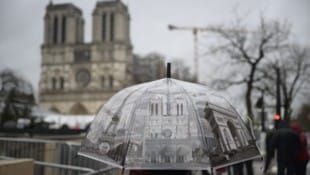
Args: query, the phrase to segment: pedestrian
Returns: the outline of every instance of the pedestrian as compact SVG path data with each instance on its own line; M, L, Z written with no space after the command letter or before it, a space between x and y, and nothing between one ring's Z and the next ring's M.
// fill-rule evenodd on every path
M245 167L246 172L245 175L254 175L252 163L252 160L248 160L248 161L243 162L233 165L233 169L234 175L244 175L244 165Z
M233 166L233 174L236 175L243 175L243 162L239 163L238 163L234 165Z
M299 124L297 123L292 123L291 126L292 129L298 134L301 145L300 149L297 156L297 160L295 165L296 169L296 175L306 175L306 170L307 164L309 160L309 154L307 148L307 139L302 130Z
M266 151L265 160L264 171L266 175L266 172L269 168L270 163L274 156L274 151L272 147L271 149L271 141L274 139L272 139L275 133L276 128L272 130L268 132L267 131L265 142L265 147Z
M277 128L268 138L268 140L266 140L267 145L267 153L266 162L264 170L264 173L266 173L269 166L271 160L275 151L277 154L277 167L278 171L277 174L280 175L293 175L295 171L295 163L297 159L297 155L300 148L300 143L299 138L296 132L290 128L288 122L283 120L278 122Z

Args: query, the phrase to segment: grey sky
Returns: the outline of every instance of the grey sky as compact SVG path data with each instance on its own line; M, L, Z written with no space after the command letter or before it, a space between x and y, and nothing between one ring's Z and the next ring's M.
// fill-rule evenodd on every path
M234 8L242 15L246 15L248 25L256 25L259 21L260 14L269 19L288 19L293 25L293 30L295 39L305 44L310 45L310 0L304 0L215 0L124 0L129 6L131 17L131 37L135 53L144 54L154 51L160 52L169 58L179 58L186 59L188 63L192 64L193 46L191 32L181 31L171 31L167 30L167 24L174 24L188 26L203 26L216 24L228 23L234 18ZM43 18L48 0L1 0L0 5L0 70L6 67L15 69L27 79L31 81L37 90L40 72L40 46L43 40ZM89 42L91 34L91 14L97 0L54 0L53 3L68 2L72 2L83 10L83 15L86 22L86 41ZM207 59L202 57L201 59Z

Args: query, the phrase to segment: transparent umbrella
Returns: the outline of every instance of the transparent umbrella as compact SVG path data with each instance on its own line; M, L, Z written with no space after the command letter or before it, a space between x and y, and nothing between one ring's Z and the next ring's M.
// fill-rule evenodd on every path
M113 166L128 169L160 169L199 170L226 166L238 162L256 158L261 156L255 143L255 139L241 119L240 115L236 111L225 99L217 94L214 90L202 85L177 80L170 78L166 78L130 87L122 90L115 95L104 105L95 118L82 144L79 154L105 163Z

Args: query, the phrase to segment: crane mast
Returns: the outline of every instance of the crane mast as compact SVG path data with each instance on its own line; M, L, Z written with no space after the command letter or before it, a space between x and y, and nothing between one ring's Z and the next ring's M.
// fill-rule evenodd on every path
M243 29L224 28L214 27L210 26L206 27L185 26L182 26L168 25L168 29L171 30L179 30L190 31L193 33L194 47L194 74L196 82L199 82L199 60L198 41L198 32L220 32L218 33L226 32L251 33L255 32L254 31L250 31Z
M171 30L180 30L191 31L193 35L194 45L194 73L195 79L198 83L199 81L199 59L198 42L198 32L206 32L211 31L215 32L216 30L216 28L210 27L202 27L186 26L182 26L168 25L168 29Z

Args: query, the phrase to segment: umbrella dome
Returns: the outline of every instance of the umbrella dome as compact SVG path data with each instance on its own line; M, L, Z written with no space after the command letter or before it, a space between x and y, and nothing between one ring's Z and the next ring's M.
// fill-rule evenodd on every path
M255 143L255 139L241 119L240 115L236 111L225 99L213 90L203 85L181 81L170 78L166 78L129 87L122 90L116 94L100 109L92 123L86 137L83 141L79 154L108 164L117 167L129 169L178 169L180 170L207 169L211 167L220 167L242 161L256 158L260 156L259 151Z

